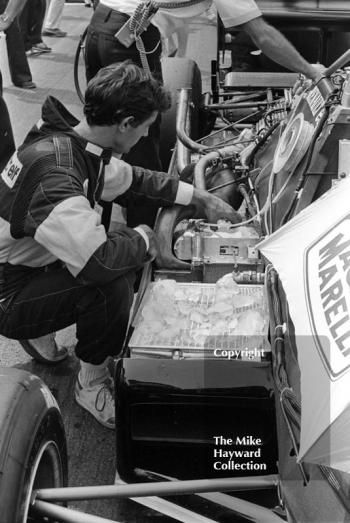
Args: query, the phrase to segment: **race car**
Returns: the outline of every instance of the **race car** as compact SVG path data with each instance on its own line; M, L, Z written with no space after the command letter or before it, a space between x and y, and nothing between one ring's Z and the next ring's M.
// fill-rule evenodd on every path
M56 400L43 382L31 374L14 369L1 369L0 434L2 521L10 523L37 521L108 521L71 510L64 505L70 500L99 497L137 497L195 493L200 499L231 511L249 521L346 521L350 512L348 497L349 475L331 468L298 460L303 412L300 393L300 371L294 327L288 308L288 299L277 272L260 252L259 244L330 190L334 181L348 176L350 122L349 76L344 67L350 60L348 51L331 65L316 86L290 73L261 73L221 70L215 63L211 94L201 95L201 75L195 62L188 59L172 58L163 62L164 79L175 92L180 87L176 109L164 119L163 161L169 162L169 172L217 194L238 209L242 216L242 224L207 223L203 210L176 208L159 212L156 228L162 248L153 270L147 266L142 277L123 356L117 363L115 382L117 402L117 474L123 481L137 480L137 484L67 488L67 450L63 424ZM231 493L261 489L274 492L268 509ZM167 313L160 318L155 302ZM277 500L279 509L270 510Z

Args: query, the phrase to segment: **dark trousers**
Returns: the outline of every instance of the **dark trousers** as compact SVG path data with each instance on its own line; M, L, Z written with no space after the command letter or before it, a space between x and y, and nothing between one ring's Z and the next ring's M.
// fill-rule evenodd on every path
M15 151L15 145L12 130L10 119L6 104L0 93L0 172L2 171L9 159Z
M0 303L0 334L12 339L29 339L36 338L66 327L74 323L77 323L77 343L75 351L78 358L96 365L102 363L107 357L119 354L122 349L127 328L129 313L133 299L133 289L135 274L131 272L102 286L83 286L65 268L51 269L42 271L27 283L10 303Z
M2 79L1 70L0 73L0 173L15 150L15 146L11 123L8 111L7 106L2 96L3 90Z
M25 53L24 43L20 31L17 18L14 21L5 32L8 58L11 79L14 85L20 85L24 82L31 81L32 77L29 66L26 54ZM3 13L7 4L7 0L0 0L0 13Z
M141 67L140 55L134 43L128 49L113 36L125 23L129 18L129 16L99 4L94 13L89 26L86 41L85 53L86 77L88 82L102 67L129 59ZM123 159L132 165L143 167L151 170L162 171L159 152L160 118L151 126L148 136L141 139ZM142 35L142 39L147 52L154 50L155 51L147 55L150 69L155 77L161 80L161 70L160 57L161 53L160 34L156 27L151 24ZM127 211L128 225L133 227L141 223L146 223L153 226L157 208L130 205Z
M18 18L19 20L19 24L26 51L30 50L33 45L42 42L42 31L46 8L46 4L45 0L27 0Z

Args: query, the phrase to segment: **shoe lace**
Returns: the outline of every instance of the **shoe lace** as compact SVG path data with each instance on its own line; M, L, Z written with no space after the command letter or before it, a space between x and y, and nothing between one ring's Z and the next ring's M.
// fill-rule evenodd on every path
M108 407L114 408L114 397L113 380L109 377L102 382L101 387L96 396L95 403L95 407L97 411L101 412L106 408L104 407L110 408Z

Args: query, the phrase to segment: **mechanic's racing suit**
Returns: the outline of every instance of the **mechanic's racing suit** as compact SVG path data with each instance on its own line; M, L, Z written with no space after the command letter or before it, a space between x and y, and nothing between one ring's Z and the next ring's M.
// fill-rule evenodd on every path
M133 285L136 271L141 268L147 254L147 237L142 230L128 228L122 224L112 233L106 233L94 204L102 198L122 203L128 200L159 206L169 206L175 203L188 204L192 197L192 187L168 175L133 167L112 156L110 150L103 149L87 141L74 132L73 128L78 122L56 99L49 97L43 106L42 119L29 133L24 143L12 157L0 177L0 333L13 339L32 339L77 322L77 357L94 364L102 363L106 357L117 353L123 342L133 295Z

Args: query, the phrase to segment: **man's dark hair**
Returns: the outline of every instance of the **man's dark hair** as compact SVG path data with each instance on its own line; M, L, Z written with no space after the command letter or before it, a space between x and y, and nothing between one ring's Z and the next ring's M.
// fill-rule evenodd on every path
M171 102L170 93L150 74L149 74L129 60L119 63L115 63L101 69L89 82L85 94L84 114L89 125L108 126L118 123L128 116L135 117L132 125L136 126L141 124L151 116L153 112L163 112L170 108Z

